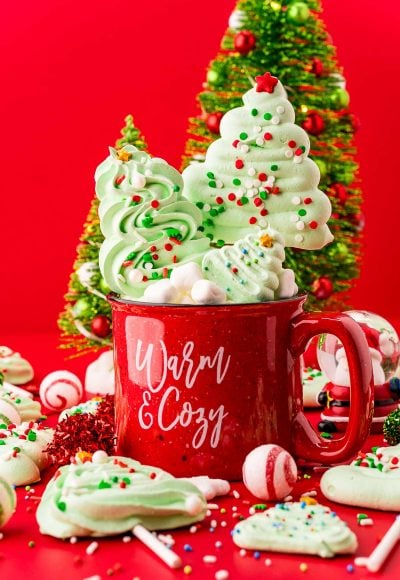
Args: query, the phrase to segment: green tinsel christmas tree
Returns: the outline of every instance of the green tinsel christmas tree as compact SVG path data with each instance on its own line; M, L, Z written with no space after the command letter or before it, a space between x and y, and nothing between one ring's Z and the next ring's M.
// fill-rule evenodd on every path
M241 97L252 85L255 77L269 71L280 79L296 112L296 122L307 131L311 142L310 156L317 164L321 173L320 187L330 198L333 210L329 224L336 241L319 251L304 251L287 248L285 266L294 269L299 287L311 293L311 302L318 308L343 308L347 291L358 274L360 257L360 231L362 227L361 196L353 138L357 123L348 108L349 99L341 69L321 16L321 2L317 0L298 1L288 0L240 0L232 14L217 57L209 65L205 87L198 97L201 111L197 117L190 119L183 165L203 161L205 152L210 143L219 137L219 124L224 113L230 109L242 105Z
M99 200L94 196L77 249L77 253L69 283L68 291L65 297L65 308L59 317L58 324L62 332L62 348L71 349L80 354L106 346L112 346L111 327L111 309L106 299L106 294L110 292L101 275L98 264L99 250L104 238L101 232L98 211ZM140 132L135 126L132 115L128 115L125 119L125 126L121 131L122 137L115 142L117 149L128 143L133 145L142 150L147 150L147 145Z

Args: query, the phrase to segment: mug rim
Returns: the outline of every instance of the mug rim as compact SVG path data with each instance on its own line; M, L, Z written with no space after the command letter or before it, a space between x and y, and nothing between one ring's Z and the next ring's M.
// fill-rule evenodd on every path
M233 303L209 304L205 305L199 304L187 304L165 303L153 302L137 301L123 298L118 294L114 292L110 292L107 296L107 300L112 303L127 305L142 306L163 307L175 309L188 309L199 308L203 309L218 308L228 308L232 307L235 308L242 307L240 308L260 306L268 306L294 302L308 299L308 293L304 292L299 292L294 296L277 300L272 300L260 302Z

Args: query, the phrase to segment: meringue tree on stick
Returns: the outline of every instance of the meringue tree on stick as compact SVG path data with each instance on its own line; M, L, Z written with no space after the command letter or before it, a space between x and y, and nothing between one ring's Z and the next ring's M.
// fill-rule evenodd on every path
M99 200L94 196L89 211L77 249L77 253L69 283L68 291L65 297L65 307L59 318L58 323L62 332L61 347L80 354L106 346L112 346L111 327L111 310L105 296L110 290L100 273L99 266L99 251L104 238L100 228L98 213ZM121 131L122 137L116 141L116 148L120 149L127 144L131 144L142 150L147 150L147 145L138 129L134 126L133 117L129 114L125 119L125 125Z
M349 96L345 88L341 69L321 16L321 2L317 0L299 2L292 0L239 0L229 20L229 26L222 40L220 52L210 64L207 73L207 81L198 97L200 108L199 114L190 120L183 166L203 161L208 146L220 136L221 119L228 110L242 105L241 96L251 88L255 78L269 71L282 82L296 115L296 121L307 133L310 141L309 156L318 166L321 176L319 187L329 197L333 211L329 225L335 240L321 249L304 252L301 246L292 243L286 251L286 265L295 270L298 286L310 292L314 307L325 308L343 307L346 300L346 294L358 272L360 256L360 231L362 226L361 197L353 139L356 123L348 108ZM211 207L212 214L204 217L203 227L206 233L219 208ZM278 223L270 221L273 228L279 229ZM223 221L222 211L216 221ZM211 241L218 247L218 237Z

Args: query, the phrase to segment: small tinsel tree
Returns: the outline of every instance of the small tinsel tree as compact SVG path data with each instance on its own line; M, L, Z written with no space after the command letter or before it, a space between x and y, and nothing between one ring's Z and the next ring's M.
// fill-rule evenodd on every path
M361 199L353 141L356 123L348 108L349 98L335 53L321 16L321 2L317 0L298 1L288 0L240 0L232 14L217 57L210 63L204 88L198 97L201 111L197 117L190 119L183 165L203 161L205 152L210 143L219 137L220 119L227 110L242 105L241 97L250 87L255 77L269 71L280 79L296 112L296 122L306 130L311 140L310 156L317 164L321 173L320 187L330 198L334 210L329 224L336 240L321 250L304 252L297 249L286 249L286 266L294 269L299 287L310 292L315 306L321 308L344 306L344 292L350 288L353 279L357 276L360 256L360 234L362 219L360 211Z
M77 249L77 254L70 279L68 291L65 297L66 302L64 310L60 315L58 322L59 326L62 331L61 348L72 349L77 353L83 353L106 346L111 346L111 309L106 299L106 294L110 291L100 273L98 262L99 250L104 238L101 232L98 214L99 200L94 196ZM116 141L116 148L118 149L129 143L142 150L146 150L147 146L139 130L134 126L133 117L129 114L125 119L125 125L121 132L122 137Z

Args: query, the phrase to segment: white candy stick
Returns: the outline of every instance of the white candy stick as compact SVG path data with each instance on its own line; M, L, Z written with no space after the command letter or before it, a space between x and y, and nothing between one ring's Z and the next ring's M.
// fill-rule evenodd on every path
M132 529L132 533L157 556L171 568L176 569L182 567L182 560L177 554L167 547L154 535L141 525L139 524Z
M368 558L366 565L367 569L372 572L377 572L380 568L393 548L400 538L400 515L398 515L390 528Z

